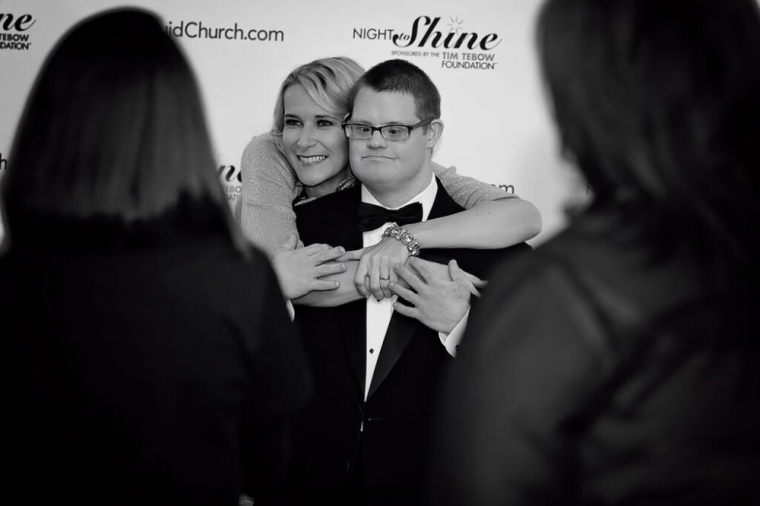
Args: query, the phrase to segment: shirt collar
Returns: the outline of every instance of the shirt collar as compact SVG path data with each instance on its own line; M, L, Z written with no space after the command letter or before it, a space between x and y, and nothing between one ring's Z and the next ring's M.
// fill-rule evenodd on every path
M437 194L438 188L434 174L431 174L431 182L424 190L400 206L394 208L390 208L377 201L363 183L361 187L361 196L362 202L379 206L388 209L396 210L406 205L418 202L422 205L423 212L422 221L426 221L430 213Z

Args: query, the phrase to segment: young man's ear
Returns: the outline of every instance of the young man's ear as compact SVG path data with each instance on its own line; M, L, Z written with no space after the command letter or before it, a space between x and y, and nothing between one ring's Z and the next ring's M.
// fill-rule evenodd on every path
M427 147L430 149L434 148L437 143L440 139L444 128L444 123L439 119L434 119L427 127L426 137L427 141Z

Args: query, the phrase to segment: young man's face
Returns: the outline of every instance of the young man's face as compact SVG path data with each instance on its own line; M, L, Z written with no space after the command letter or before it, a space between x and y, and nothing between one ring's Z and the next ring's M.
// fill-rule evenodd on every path
M429 185L429 172L424 170L428 157L428 136L424 127L419 127L412 130L408 139L404 141L389 141L383 138L380 131L374 131L370 139L365 140L349 139L350 165L356 177L372 191L384 193L420 188L411 197ZM392 92L377 92L369 88L362 88L356 96L350 122L363 124L377 127L396 124L405 125L412 125L429 118L418 118L416 110L416 105L412 95Z

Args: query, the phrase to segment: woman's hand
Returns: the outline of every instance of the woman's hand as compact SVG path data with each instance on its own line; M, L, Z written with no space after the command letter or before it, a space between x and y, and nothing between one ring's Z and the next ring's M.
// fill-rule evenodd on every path
M339 261L359 260L359 264L354 281L358 292L366 299L373 295L378 301L393 295L389 287L391 282L397 282L398 278L392 268L396 264L404 264L409 257L409 252L405 245L393 238L387 237L375 245L346 253Z
M298 240L296 235L291 234L286 241L273 255L271 260L281 286L282 291L286 298L291 300L301 297L314 290L333 290L339 287L339 282L320 280L321 277L346 271L346 264L335 261L346 252L343 247L331 247L325 244L313 244L309 246L298 248Z

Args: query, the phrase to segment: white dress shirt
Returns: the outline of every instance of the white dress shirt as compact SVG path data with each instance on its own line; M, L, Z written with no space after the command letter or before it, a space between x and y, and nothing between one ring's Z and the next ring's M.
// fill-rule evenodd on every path
M393 312L393 304L398 297L394 295L391 299L385 298L378 302L374 297L367 298L366 329L366 355L365 401L367 397L376 365ZM361 188L361 194L362 202L375 205L389 209L395 209L418 202L422 205L422 222L427 220L436 197L438 188L435 177L431 174L431 182L424 190L398 208L389 208L379 203L363 184ZM449 353L454 357L456 348L461 339L469 312L466 314L451 333L439 333L439 337ZM391 224L386 222L383 226L363 233L363 248L379 243L382 238L382 234Z

